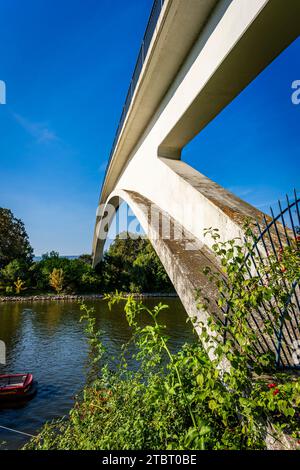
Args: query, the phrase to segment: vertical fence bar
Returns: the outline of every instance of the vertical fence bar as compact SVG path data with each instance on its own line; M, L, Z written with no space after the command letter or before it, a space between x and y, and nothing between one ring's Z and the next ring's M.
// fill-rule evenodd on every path
M294 201L291 201L287 195L286 200L287 205L284 210L279 200L279 214L275 217L272 207L271 210L272 220L268 223L265 216L263 219L265 225L261 227L257 220L258 237L252 233L253 243L245 259L245 264L249 277L256 275L260 278L260 282L264 283L260 270L260 265L255 262L254 251L258 253L258 259L268 270L267 266L273 267L269 251L270 247L275 259L278 263L281 263L281 252L286 247L295 247L291 244L292 234L296 239L295 249L299 251L300 221L299 204L300 200L297 195L296 190L294 190ZM272 301L267 302L273 311L277 311L279 315L278 319L279 323L273 321L269 314L268 306L263 303L262 308L265 312L266 318L272 325L273 332L270 332L270 343L265 342L266 338L262 337L264 344L268 345L268 349L274 351L276 358L275 363L277 368L295 368L299 370L300 366L295 366L291 360L293 352L293 341L299 339L300 333L299 317L300 315L300 305L297 292L300 279L296 279L291 285L282 277L282 287L286 293L286 298L282 308L275 297ZM262 255L259 248L260 242L265 250L266 257ZM253 326L259 329L254 315L250 314L250 316L254 322ZM255 271L255 275L246 263L251 259L251 263ZM257 313L264 322L264 314L258 309ZM227 308L226 315L227 321L230 313ZM269 279L270 273L266 272L266 279ZM258 343L261 348L262 346L260 339L258 337ZM290 219L290 225L286 218L288 215ZM265 266L265 258L268 262Z

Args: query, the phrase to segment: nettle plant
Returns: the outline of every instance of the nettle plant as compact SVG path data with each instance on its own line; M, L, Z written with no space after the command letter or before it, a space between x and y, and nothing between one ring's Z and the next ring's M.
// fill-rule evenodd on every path
M222 374L222 382L236 403L236 409L240 419L240 431L247 446L265 445L265 435L272 429L279 434L285 430L298 440L300 427L298 408L300 401L300 382L297 373L278 373L275 367L277 359L274 350L271 346L263 353L259 348L258 337L267 339L266 344L271 345L271 338L278 337L283 321L289 321L294 312L300 310L291 301L292 286L298 285L300 277L300 253L299 236L295 241L291 240L288 246L278 248L278 252L273 254L267 253L263 259L254 248L257 241L250 228L245 226L245 240L236 239L221 243L218 230L208 229L205 234L214 240L213 249L220 262L221 270L212 271L209 267L203 271L215 285L219 294L216 308L200 289L198 293L198 307L210 311L207 327L200 324L202 331L201 338L208 344L211 338L208 329L216 334L212 347L215 355L214 366L218 367L222 364L229 364ZM221 309L223 313L223 322L218 314ZM257 313L263 311L263 317Z
M215 307L200 289L198 290L199 308L210 311L209 327L224 339L222 354L231 361L239 359L245 361L250 372L254 367L259 371L263 368L272 368L276 361L280 365L280 358L274 356L276 349L274 335L277 340L284 323L291 321L293 316L300 315L299 307L293 303L293 292L299 287L300 271L300 236L295 240L290 240L288 246L280 247L271 254L263 247L266 253L263 258L257 246L257 240L248 225L245 228L245 238L243 242L239 238L221 243L218 230L212 229L205 230L205 235L211 237L214 241L212 248L220 262L220 269L213 271L209 268L205 268L204 272L216 287L218 292L218 300ZM259 348L259 337L261 344L263 338L268 351L262 354ZM205 326L201 324L204 338L209 341ZM294 332L296 340L299 335L299 328ZM218 320L220 311L223 318Z
M274 366L275 358L272 352L257 354L257 335L249 320L259 307L268 305L272 320L260 326L262 334L270 334L275 322L279 323L278 306L286 304L286 290L279 288L284 284L299 279L299 252L297 243L280 251L280 259L270 257L267 263L261 262L259 275L249 277L247 267L251 269L249 254L253 244L234 240L225 243L221 242L218 232L210 229L206 234L214 239L213 249L220 261L221 270L213 272L206 267L205 272L219 293L217 305L212 304L199 289L197 297L199 308L210 310L210 320L207 326L201 325L202 333L193 344L185 344L175 355L171 352L165 326L160 323L160 312L168 307L160 303L154 309L150 309L132 296L128 297L120 293L105 296L111 308L118 302L125 302L125 314L132 331L132 342L135 346L136 369L128 370L128 345L124 345L117 370L111 370L101 342L101 333L97 330L92 311L82 305L94 364L100 360L102 364L95 380L87 386L71 412L69 418L46 426L38 438L31 441L26 448L43 449L164 449L190 450L205 449L262 449L266 447L266 438L269 433L280 442L282 431L290 435L292 446L300 448L299 418L300 390L300 381L296 374L277 372ZM214 360L210 359L202 345L210 341L209 329L214 331ZM218 312L224 309L228 320L222 323ZM140 317L148 316L147 326L140 326ZM228 365L224 368L219 365L224 363Z

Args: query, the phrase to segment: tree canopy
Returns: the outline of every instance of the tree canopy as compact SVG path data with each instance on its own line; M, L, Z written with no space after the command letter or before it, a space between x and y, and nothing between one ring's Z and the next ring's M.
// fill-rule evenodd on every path
M42 255L41 260L33 262L32 250L22 221L15 219L12 212L1 208L1 228L0 237L1 253L0 276L0 290L6 294L34 293L41 293L56 292L70 294L77 294L94 293L101 294L118 290L124 292L146 293L153 292L172 292L174 289L161 263L152 246L148 240L133 234L123 233L117 236L115 240L110 246L101 263L95 269L92 265L92 257L88 254L84 254L75 259L60 256L58 252L54 251Z
M28 236L23 221L15 217L11 210L3 208L0 208L0 269L6 266L11 262L15 260L25 264L31 264L33 257L33 250L30 244Z
M104 289L105 292L111 292L117 290L128 292L172 292L174 289L165 270L151 244L149 240L129 233L123 232L117 236L115 240L110 246L99 268L102 274Z

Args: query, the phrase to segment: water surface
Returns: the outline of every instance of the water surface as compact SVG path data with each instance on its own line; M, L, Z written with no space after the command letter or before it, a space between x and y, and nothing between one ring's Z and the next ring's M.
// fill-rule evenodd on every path
M0 304L0 339L7 344L7 366L0 366L0 374L32 372L38 383L38 394L33 400L15 408L4 408L0 404L0 425L35 435L46 421L67 415L74 402L74 396L84 387L87 372L88 346L83 326L79 321L81 314L78 303L73 302L43 302L30 304L18 303ZM118 360L122 344L131 338L131 332L124 315L122 305L114 307L113 312L109 312L106 302L100 300L86 303L90 307L94 307L98 326L104 333L103 341L112 360L112 367ZM190 324L186 322L186 312L178 299L148 299L144 302L149 306L154 306L160 301L168 304L170 308L161 313L161 321L167 325L166 333L170 336L170 347L175 352L183 343L195 340ZM18 449L29 439L27 437L0 429L0 449ZM144 315L140 320L140 324L146 324L148 319ZM131 360L130 367L134 368L136 364Z

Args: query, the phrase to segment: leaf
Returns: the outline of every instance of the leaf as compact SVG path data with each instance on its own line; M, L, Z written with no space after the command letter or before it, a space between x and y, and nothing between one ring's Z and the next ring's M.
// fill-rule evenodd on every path
M208 404L209 408L213 411L218 408L218 405L216 401L214 400L210 400Z
M199 374L196 378L197 383L202 389L204 382L204 376L201 374Z

